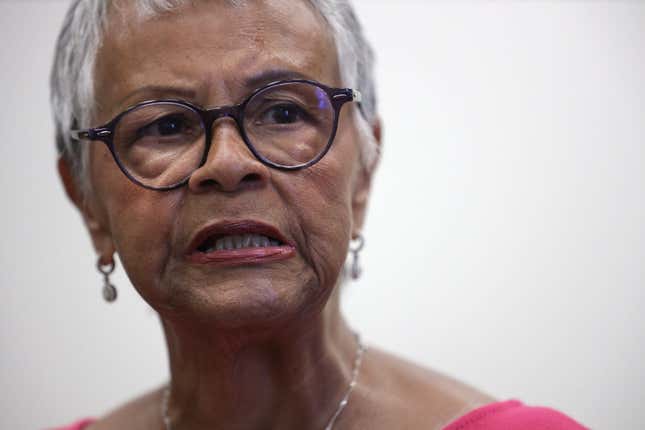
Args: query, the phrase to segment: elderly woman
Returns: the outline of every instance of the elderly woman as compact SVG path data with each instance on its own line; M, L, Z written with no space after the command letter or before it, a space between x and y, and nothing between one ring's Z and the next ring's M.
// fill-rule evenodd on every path
M58 167L69 197L81 212L97 253L105 300L113 301L118 293L109 280L117 254L139 295L159 313L167 342L171 378L168 384L136 398L98 420L86 419L66 428L95 430L284 429L458 429L524 428L578 429L584 428L554 410L527 407L516 401L500 402L461 383L363 344L340 314L339 299L346 258L350 254L349 276L360 276L359 255L363 242L361 234L381 137L372 76L372 54L347 0L190 1L186 0L76 0L70 9L59 40L52 76L52 96L60 157Z

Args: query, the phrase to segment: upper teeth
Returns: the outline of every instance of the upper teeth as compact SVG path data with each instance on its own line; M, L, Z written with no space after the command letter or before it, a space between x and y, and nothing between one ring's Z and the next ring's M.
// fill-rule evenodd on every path
M243 248L260 247L279 246L279 241L271 239L265 236L254 234L246 234L244 235L232 235L219 238L215 243L216 244L205 251L206 252L211 252L215 250L230 250Z

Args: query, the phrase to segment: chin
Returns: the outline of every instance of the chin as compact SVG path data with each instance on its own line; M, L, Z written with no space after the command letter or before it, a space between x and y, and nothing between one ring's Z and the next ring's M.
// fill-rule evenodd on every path
M272 327L282 326L292 320L314 318L322 309L332 289L322 287L313 273L307 275L301 272L286 271L283 266L280 270L255 267L235 267L217 271L206 276L191 276L184 280L170 283L167 288L163 288L166 292L163 304L154 307L161 313L173 319L180 319L185 323L210 324L215 329L268 329Z

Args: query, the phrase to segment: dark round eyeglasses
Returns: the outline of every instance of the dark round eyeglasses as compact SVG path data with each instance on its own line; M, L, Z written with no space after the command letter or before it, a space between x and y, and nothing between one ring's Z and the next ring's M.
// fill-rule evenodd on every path
M337 131L339 115L343 105L348 102L361 102L360 92L351 89L331 88L315 81L303 80L288 80L271 83L256 90L240 104L206 109L181 100L157 100L142 102L125 110L105 125L85 130L71 130L71 136L77 140L101 141L106 144L119 167L130 180L145 188L162 191L175 189L187 183L192 173L206 162L212 139L212 125L218 118L227 117L234 119L239 129L241 137L252 154L265 165L282 170L295 170L310 167L320 160L330 149Z

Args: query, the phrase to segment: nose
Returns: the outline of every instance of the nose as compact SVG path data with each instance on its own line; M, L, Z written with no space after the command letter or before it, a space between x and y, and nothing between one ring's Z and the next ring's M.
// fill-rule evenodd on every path
M215 189L224 192L235 192L240 190L261 187L267 183L270 173L265 165L255 158L243 140L233 118L227 117L216 120L213 124L211 130L211 142L205 163L194 172L189 179L188 186L192 192L200 193Z

